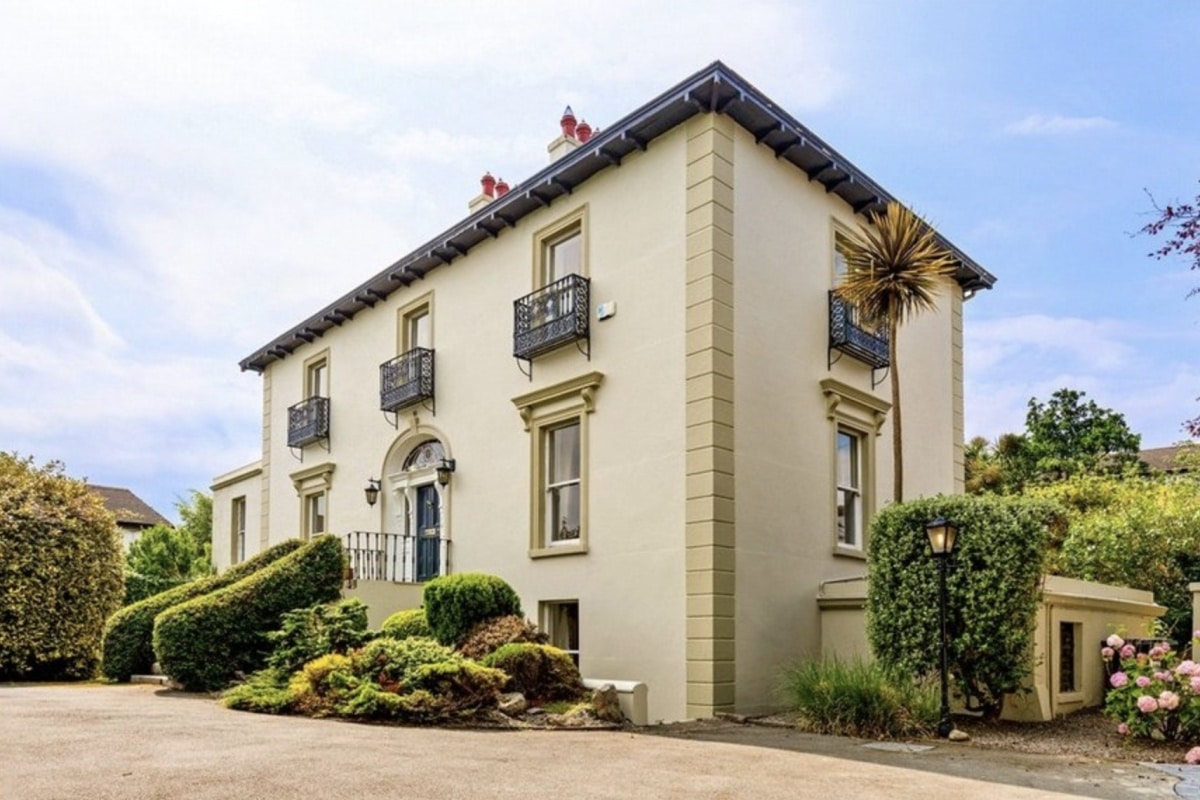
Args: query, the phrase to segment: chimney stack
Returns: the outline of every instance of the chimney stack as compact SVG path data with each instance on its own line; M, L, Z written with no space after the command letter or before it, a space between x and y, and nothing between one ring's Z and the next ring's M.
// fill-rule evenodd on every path
M591 129L586 122L578 124L572 109L567 105L560 120L561 134L549 144L547 149L552 163L567 155L576 149L586 140L584 136L591 137Z
M469 213L473 213L492 201L496 197L497 182L490 172L486 172L480 180L481 188L481 193L468 202ZM507 185L505 184L505 191L507 191Z

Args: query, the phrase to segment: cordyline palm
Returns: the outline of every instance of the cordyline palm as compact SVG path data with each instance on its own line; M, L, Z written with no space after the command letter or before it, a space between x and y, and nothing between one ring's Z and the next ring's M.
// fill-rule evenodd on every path
M862 225L859 235L846 237L841 246L847 269L836 291L838 296L856 308L860 320L867 324L886 325L889 336L889 355L893 424L894 501L903 500L902 426L899 374L897 359L897 335L899 326L921 313L935 308L935 297L940 288L955 271L957 261L938 242L932 227L901 203L890 202L885 211L873 217L870 225Z

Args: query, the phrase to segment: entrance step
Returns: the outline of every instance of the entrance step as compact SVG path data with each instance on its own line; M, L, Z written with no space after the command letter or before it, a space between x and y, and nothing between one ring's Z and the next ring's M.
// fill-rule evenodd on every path
M169 679L167 676L159 674L152 674L150 675L132 675L130 681L132 684L142 684L167 685Z

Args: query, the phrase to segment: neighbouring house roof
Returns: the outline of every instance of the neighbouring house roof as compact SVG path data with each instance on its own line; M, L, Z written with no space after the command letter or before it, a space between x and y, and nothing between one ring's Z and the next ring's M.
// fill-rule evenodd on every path
M124 488L100 486L88 484L89 488L100 496L105 506L117 519L118 527L150 527L158 523L171 524L168 520L129 490Z
M515 225L521 218L551 203L602 170L619 165L625 156L646 148L654 140L699 113L710 112L725 114L754 136L756 142L771 149L778 158L791 163L859 213L881 210L894 198L867 175L722 62L717 60L594 136L590 140L391 265L312 316L271 341L240 362L241 369L262 372L273 361L278 360L377 303L436 268L467 254L472 247ZM959 262L956 279L967 290L991 288L996 278L941 235L938 240Z
M1138 455L1139 459L1150 467L1152 471L1167 472L1182 472L1189 471L1189 467L1181 466L1177 463L1177 457L1183 449L1196 445L1185 444L1141 450Z

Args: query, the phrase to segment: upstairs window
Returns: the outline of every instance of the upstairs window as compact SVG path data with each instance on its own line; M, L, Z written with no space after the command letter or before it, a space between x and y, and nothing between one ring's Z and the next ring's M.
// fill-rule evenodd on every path
M561 233L543 242L543 264L542 285L547 285L568 275L582 274L582 231L581 224L577 222Z
M544 505L546 511L543 540L552 546L564 544L579 544L581 528L581 421L577 418L564 425L543 430L546 463L544 473L546 483Z
M232 524L231 539L231 564L237 564L245 560L246 520L247 516L245 495L234 499L231 504L231 520Z
M306 371L306 398L329 397L329 370L327 358L322 358L309 364Z

